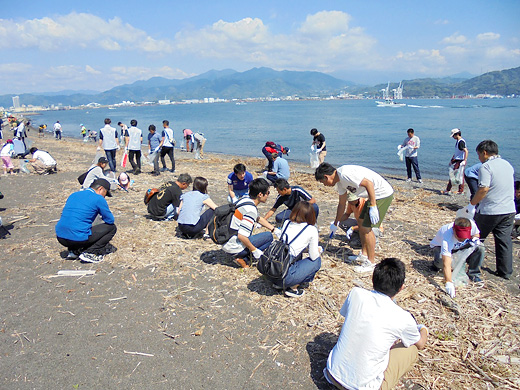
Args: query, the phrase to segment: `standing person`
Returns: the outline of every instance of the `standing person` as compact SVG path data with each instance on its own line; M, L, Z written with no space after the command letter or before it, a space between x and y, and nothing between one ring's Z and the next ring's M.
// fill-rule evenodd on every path
M173 130L169 126L169 120L163 120L163 127L162 136L160 144L161 149L160 156L163 167L160 171L167 171L165 156L168 155L170 160L172 164L171 172L174 173L175 169L174 148L175 142Z
M289 218L294 207L301 201L307 201L313 209L315 213L315 219L317 219L319 212L319 208L316 203L316 199L300 186L290 186L288 181L284 179L279 179L274 182L274 187L278 193L275 203L265 216L264 219L268 220L276 211L281 205L285 205L288 208L275 216L276 223L281 223Z
M114 217L110 210L104 196L112 197L110 190L110 185L106 179L98 179L93 182L88 190L75 192L69 196L63 209L60 219L56 225L55 230L58 242L69 249L69 253L66 259L73 260L79 258L82 262L97 263L103 260L106 246L116 233L117 229L114 223ZM100 214L104 223L98 224L93 226L94 219Z
M193 133L192 130L188 129L184 129L183 131L183 135L186 143L186 151L189 152L193 152L193 142L192 137Z
M514 198L516 214L515 216L514 229L513 235L514 237L518 237L519 233L520 219L520 181L515 181L514 184L515 193Z
M28 161L34 169L35 173L42 174L46 174L55 173L57 170L57 163L53 157L47 152L39 150L35 147L30 148L30 152L34 157Z
M229 203L236 203L240 198L248 193L249 184L253 181L253 177L251 173L246 170L246 165L239 163L234 166L233 172L229 174L227 179L228 189L229 194L227 198Z
M407 131L408 138L407 136L401 145L401 147L407 147L407 150L405 152L405 160L407 171L407 182L410 182L412 179L412 166L415 173L417 181L422 184L422 181L418 163L417 151L420 147L420 139L414 133L414 129L410 127Z
M54 124L53 128L55 133L55 137L57 140L61 140L62 138L62 127L59 121L59 120Z
M491 232L495 241L496 271L497 276L508 280L513 272L512 241L511 235L514 224L515 214L514 191L514 170L510 163L500 157L497 144L491 140L484 140L478 144L476 150L482 165L479 170L478 190L466 209L470 215L475 212L475 206L478 205L475 217L475 221L480 231L480 236L483 242Z
M153 166L154 168L152 172L151 171L152 176L156 176L160 175L159 166L159 161L160 153L159 153L161 146L161 137L157 134L155 125L151 124L148 129L149 131L148 137L149 153L150 156L154 155L153 160Z
M452 280L452 253L460 248L464 244L466 240L472 240L472 245L475 249L467 258L469 279L474 282L478 282L482 281L480 268L485 256L485 250L483 245L480 245L478 228L474 221L463 217L458 217L451 223L442 226L430 243L430 247L433 248L433 268L436 272L442 268L446 285L446 291L453 299L455 296L455 286Z
M466 165L468 156L468 150L466 145L466 141L462 138L460 129L455 128L451 130L451 137L456 140L454 153L450 161L449 165L453 170L464 169ZM462 173L460 181L457 194L464 194L464 176ZM448 195L452 188L452 182L450 177L446 190L442 193Z
M313 141L312 145L316 147L316 153L318 153L319 162L320 164L324 162L325 157L327 153L325 138L325 136L319 132L316 128L310 129L310 133L313 137Z
M3 161L3 165L4 175L7 175L8 170L12 176L13 174L14 176L14 166L12 162L11 157L14 156L14 150L13 141L9 139L8 139L4 145L2 145L2 147L0 151L0 157Z
M121 122L118 122L118 126L120 126L119 139L121 144L122 141L123 142L126 133L128 129L127 125Z
M482 165L481 161L478 163L465 169L464 174L465 180L467 184L470 191L470 201L474 196L478 190L478 174L479 170Z
M87 130L84 124L80 124L80 134L81 134L83 138L83 142L87 142L88 141L87 134Z
M271 141L267 141L262 149L262 152L265 156L268 161L268 164L266 168L267 171L272 171L273 167L274 159L273 161L272 155L273 153L277 153L281 158L283 154L288 155L291 149L287 147L283 147L281 144L277 144Z
M99 147L104 149L107 158L109 162L109 166L111 171L115 173L116 171L116 151L120 149L119 141L116 129L110 126L111 122L111 118L107 118L104 120L105 126L99 130Z
M400 378L410 370L418 357L418 350L422 350L427 342L428 330L423 324L417 324L413 316L395 303L394 298L402 289L405 281L405 266L398 258L386 258L375 267L372 278L373 290L369 291L360 287L353 287L339 313L345 318L337 343L329 354L324 372L326 380L340 389L377 389L388 390L394 388Z
M362 245L362 252L357 256L352 256L348 259L361 264L354 268L354 272L372 272L375 265L375 252L376 240L372 228L379 228L393 199L393 188L385 179L375 172L365 167L354 165L344 165L337 169L327 163L321 163L315 171L315 178L326 186L336 186L339 196L336 216L330 227L331 231L331 236L336 232L338 223L342 220L344 214L349 193L353 193L359 197L368 198L360 215L363 222L359 228L359 232Z
M193 180L189 174L183 173L185 174L180 174L176 181L170 186L163 189L155 196L151 198L147 206L148 213L155 219L163 220L177 219L178 217L181 195L183 190L186 190Z
M137 175L141 173L141 146L143 138L141 129L137 128L137 120L133 119L130 121L131 127L125 131L125 147L128 152L128 159L132 167L134 175Z
M275 233L279 238L280 234L279 229L275 230L275 227L263 218L259 216L257 206L261 203L265 203L269 195L269 184L264 178L257 178L250 183L249 188L249 194L241 198L236 204L236 209L230 223L230 230L237 232L221 247L225 252L233 255L235 264L243 268L250 267L245 258L251 254L255 259L259 259L262 254L264 249L272 242L273 238L271 233ZM256 222L270 230L270 232L264 232L254 235L252 235Z
M193 134L193 138L195 143L195 159L203 159L203 149L206 142L206 138L204 137L204 133L201 133L197 132Z
M284 179L288 180L290 177L290 171L288 163L284 158L279 156L278 153L272 153L273 163L273 167L272 171L267 172L266 177L270 182L274 183L278 179Z
M292 262L288 269L287 274L283 279L273 279L266 275L266 278L272 282L275 288L284 290L284 294L289 297L301 297L305 291L299 286L312 282L316 273L321 267L321 260L320 255L323 250L319 245L319 238L318 231L316 227L316 214L312 204L306 201L300 201L293 208L288 219L284 223L281 229L282 239L289 244L289 250ZM303 258L303 252L308 248L308 256Z
M193 182L193 190L187 193L181 195L180 211L177 220L179 229L183 234L189 238L194 238L202 232L204 232L204 238L210 238L207 234L207 227L214 214L214 210L217 206L211 199L207 193L208 181L202 177L196 177ZM209 208L201 215L200 214L205 205Z
M28 123L26 125L23 119L18 126L15 131L15 137L23 143L24 147L24 152L25 150L26 152L27 148L25 141L26 136L27 138L26 127L30 126L30 122L26 122Z

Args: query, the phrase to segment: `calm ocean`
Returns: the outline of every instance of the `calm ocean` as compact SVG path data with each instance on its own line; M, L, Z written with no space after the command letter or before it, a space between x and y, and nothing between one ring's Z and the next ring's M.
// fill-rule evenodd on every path
M292 101L274 102L257 102L240 105L228 103L131 107L46 112L32 118L33 125L46 124L51 127L59 119L65 136L79 138L80 124L84 124L88 129L97 130L102 127L104 118L110 117L114 126L120 121L129 125L130 119L136 119L140 128L147 134L148 124L154 124L162 130L162 119L169 119L179 147L183 128L205 133L207 140L205 151L211 152L263 157L261 149L266 141L273 141L290 147L289 161L308 162L310 145L313 140L308 131L315 127L326 136L328 154L325 160L334 165L352 164L363 165L384 174L405 175L405 165L397 157L397 146L406 138L406 130L412 126L420 139L419 162L423 178L447 179L447 165L453 151L455 141L450 138L450 130L456 127L460 128L470 150L469 165L479 162L474 148L482 139L492 139L498 143L501 155L513 165L520 176L520 99L448 99L432 100L402 100L409 105L401 108L379 107L371 100Z

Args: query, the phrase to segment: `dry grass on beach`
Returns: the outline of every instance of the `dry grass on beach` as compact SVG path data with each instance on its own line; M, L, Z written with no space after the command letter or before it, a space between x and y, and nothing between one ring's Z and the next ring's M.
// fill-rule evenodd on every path
M458 289L454 300L444 293L442 273L432 273L429 268L431 256L428 244L438 228L454 218L454 212L442 202L433 187L440 189L443 183L433 182L421 188L406 187L403 181L391 180L396 190L395 199L385 219L385 230L377 249L377 258L398 257L407 265L406 287L397 297L398 304L413 314L419 323L425 324L430 332L427 346L420 354L420 360L405 378L428 389L487 389L491 388L520 389L520 375L519 298L509 293L502 281L484 275L485 283L469 285ZM342 260L353 251L341 238L331 240L322 259L322 268L302 299L288 299L273 290L254 268L243 270L234 267L229 257L210 241L181 239L175 236L176 221L158 222L146 218L146 209L143 203L143 191L175 177L168 173L157 178L144 173L136 177L134 189L127 193L119 192L108 202L118 221L118 232L112 243L117 251L106 256L106 261L116 266L140 269L152 266L169 278L179 280L179 288L164 297L166 305L173 309L178 305L177 296L190 289L199 289L203 280L217 280L221 282L212 296L223 297L230 292L257 307L265 314L276 314L276 322L270 326L281 336L272 346L259 341L259 348L269 348L273 358L281 351L290 352L304 361L307 355L321 368L343 324L339 310L352 286L371 287L371 276L353 273L353 268ZM244 162L252 173L263 169L264 159L209 155L203 160L193 160L190 154L176 151L177 163L176 172L206 177L210 181L209 194L218 205L225 202L226 177L235 163ZM47 138L43 140L34 139L36 145L51 152L59 162L60 175L85 171L95 153L95 145L71 141L56 142ZM322 244L325 248L328 224L335 214L337 196L333 189L325 188L307 173L294 172L290 184L301 185L317 198L321 211L319 221ZM49 190L40 190L41 202L19 210L20 216L38 213L43 207L61 209L68 194L78 189L77 181L61 181ZM50 258L55 258L62 249L55 240L45 240L43 249ZM261 205L260 212L263 216L275 200L272 193L267 205ZM486 262L494 269L494 256L492 250L487 252ZM324 383L318 371L311 375L317 384ZM230 312L228 325L235 326ZM308 375L308 365L304 365L303 375ZM517 260L518 245L516 241L515 248Z

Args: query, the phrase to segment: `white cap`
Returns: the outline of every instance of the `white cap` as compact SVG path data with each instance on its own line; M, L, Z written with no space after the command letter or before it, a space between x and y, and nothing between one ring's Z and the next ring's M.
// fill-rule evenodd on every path
M450 137L453 137L454 135L455 134L461 132L459 128L455 128L451 130L451 134Z

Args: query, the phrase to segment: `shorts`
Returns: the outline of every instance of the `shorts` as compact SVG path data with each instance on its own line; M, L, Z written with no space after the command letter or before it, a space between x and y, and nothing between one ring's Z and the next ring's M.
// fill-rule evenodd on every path
M8 156L2 156L1 158L3 162L3 167L6 169L14 169L14 165L13 165L10 157Z
M370 201L365 202L365 204L360 214L360 219L363 219L362 227L378 227L380 226L393 199L393 194L388 197L376 200L376 204L379 212L379 220L377 224L371 224L369 213Z

